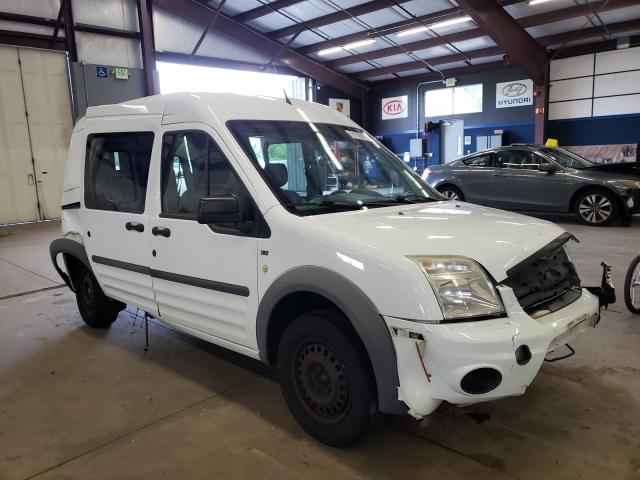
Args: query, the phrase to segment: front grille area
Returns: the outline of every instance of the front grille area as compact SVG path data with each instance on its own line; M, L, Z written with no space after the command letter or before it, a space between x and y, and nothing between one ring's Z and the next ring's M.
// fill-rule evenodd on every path
M512 288L522 308L529 314L536 317L555 311L577 300L581 296L580 280L575 269L564 248L560 246L550 251L546 249L539 256L528 259L525 264L511 271L508 279L503 283Z

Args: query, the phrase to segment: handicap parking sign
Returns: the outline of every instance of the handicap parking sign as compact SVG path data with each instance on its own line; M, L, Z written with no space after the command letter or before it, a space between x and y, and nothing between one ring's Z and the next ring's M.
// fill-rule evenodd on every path
M108 70L106 66L97 66L96 69L96 76L99 78L105 79L108 78Z

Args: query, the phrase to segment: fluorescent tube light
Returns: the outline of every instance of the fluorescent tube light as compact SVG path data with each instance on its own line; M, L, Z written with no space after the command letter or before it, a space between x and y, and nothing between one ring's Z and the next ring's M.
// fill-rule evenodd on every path
M367 45L374 43L375 43L376 39L366 39L368 40L364 40L351 43L345 45L341 48L348 49L352 49Z
M547 2L551 0L531 0L527 3L529 3L529 5L535 5Z
M464 17L460 17L435 23L428 26L422 26L398 32L395 36L401 37L417 33L424 32L430 29L435 29L460 23L471 21L471 17L467 16L462 16Z
M434 29L447 26L454 25L460 23L466 22L472 20L470 16L465 16L457 18L448 20L447 20L440 22L435 23L431 25L430 26L431 29Z
M414 34L417 33L423 32L428 30L428 27L424 26L420 27L419 27L403 31L396 33L396 36L401 37Z
M316 53L321 56L322 56L337 52L343 50L343 47L337 46L338 47L333 47L321 50Z

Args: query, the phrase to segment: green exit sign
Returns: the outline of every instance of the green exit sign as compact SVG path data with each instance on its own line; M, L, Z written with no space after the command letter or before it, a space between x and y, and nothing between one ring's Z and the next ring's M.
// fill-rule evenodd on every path
M117 67L115 69L115 77L116 79L127 80L129 77L129 72L127 68Z
M454 78L449 78L445 79L445 86L448 87L454 87L457 82L458 81Z

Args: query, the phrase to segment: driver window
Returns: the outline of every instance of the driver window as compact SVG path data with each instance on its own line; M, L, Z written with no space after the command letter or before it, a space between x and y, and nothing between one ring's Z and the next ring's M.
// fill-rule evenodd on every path
M194 131L168 132L163 139L162 162L162 213L195 219L200 198L230 194L236 195L241 200L247 197L235 172L218 146L210 138L206 133Z

